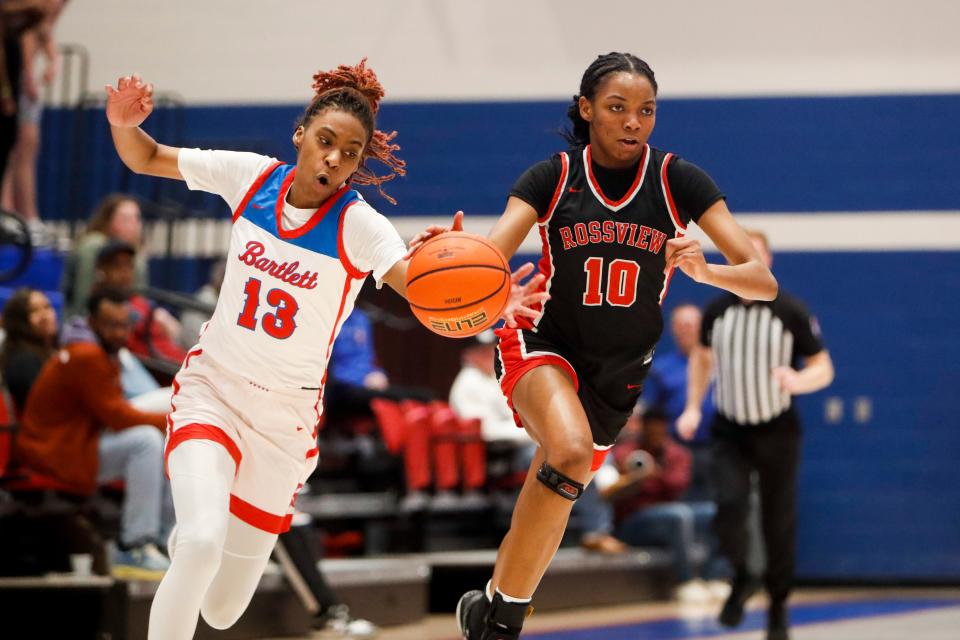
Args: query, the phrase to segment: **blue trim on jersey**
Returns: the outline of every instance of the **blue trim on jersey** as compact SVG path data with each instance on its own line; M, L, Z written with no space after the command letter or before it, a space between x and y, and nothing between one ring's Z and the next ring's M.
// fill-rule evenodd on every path
M282 241L339 260L338 242L339 224L340 218L347 206L361 197L354 189L348 189L333 203L325 202L315 215L323 215L322 219L309 231L298 237L283 237L278 234L277 207L277 200L285 180L293 169L293 165L284 164L275 169L249 201L240 216ZM295 233L295 230L284 230L288 233ZM323 209L328 209L323 213L318 213ZM304 224L311 224L312 219Z

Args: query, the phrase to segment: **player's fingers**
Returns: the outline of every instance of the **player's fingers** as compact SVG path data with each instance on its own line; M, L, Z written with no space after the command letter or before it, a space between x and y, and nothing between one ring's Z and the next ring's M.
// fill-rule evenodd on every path
M504 314L505 323L507 327L512 328L516 328L516 323L512 312L506 311Z
M520 284L521 279L522 280L532 272L534 267L532 263L529 262L524 264L511 274L511 279L514 284Z
M519 306L514 312L515 315L521 315L529 317L534 318L538 316L540 312L529 307L525 306Z
M543 283L545 279L542 274L538 274L532 278L524 285L523 285L525 293L531 293L535 291L540 288Z
M129 76L123 76L118 79L117 84L117 89L120 91L124 90L128 86L129 82Z
M154 92L154 85L151 83L146 85L144 90L146 95L151 98Z
M108 98L111 97L117 93L117 92L112 85L108 84L106 85L105 86L105 90L108 97Z
M464 212L461 210L455 213L453 223L451 227L452 231L463 231L463 224Z

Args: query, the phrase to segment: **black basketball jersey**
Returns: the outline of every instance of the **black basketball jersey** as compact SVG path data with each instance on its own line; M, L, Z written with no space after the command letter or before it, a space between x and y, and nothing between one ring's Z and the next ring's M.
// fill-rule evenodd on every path
M539 269L546 277L544 287L551 297L544 305L542 315L534 321L523 320L522 327L540 333L583 357L646 360L661 335L663 324L660 306L669 286L670 275L664 276L666 240L685 235L686 225L673 202L666 171L672 155L646 145L633 184L619 200L614 201L604 194L591 168L591 151L589 146L560 154L561 172L550 206L538 219L544 249Z

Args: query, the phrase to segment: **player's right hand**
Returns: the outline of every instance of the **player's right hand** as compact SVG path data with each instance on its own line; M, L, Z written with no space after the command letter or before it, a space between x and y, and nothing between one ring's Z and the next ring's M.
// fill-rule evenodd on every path
M116 89L110 85L104 86L107 94L106 114L110 125L118 127L136 127L141 125L153 110L153 85L144 83L138 74L119 78Z
M678 433L683 440L691 440L695 435L701 421L701 411L697 409L686 409L677 419L676 425Z
M419 247L424 243L433 237L449 231L463 231L463 219L464 215L463 211L457 211L454 217L451 227L447 227L436 225L430 225L423 231L418 234L410 241L408 250L403 259L410 259Z

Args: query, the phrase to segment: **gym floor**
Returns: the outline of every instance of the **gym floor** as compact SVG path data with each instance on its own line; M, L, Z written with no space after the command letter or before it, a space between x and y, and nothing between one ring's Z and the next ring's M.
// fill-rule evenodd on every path
M792 638L796 640L956 640L960 627L960 589L871 589L867 590L835 589L807 589L796 592L791 602ZM708 638L720 640L763 640L765 625L765 607L761 596L750 601L743 625L733 633L718 626L715 620L717 605L695 606L672 603L651 603L633 606L622 606L583 611L539 613L529 619L523 638L546 640L666 640ZM377 636L377 640L459 640L452 614L432 616L421 624L388 628ZM321 632L311 637L318 640L326 637Z

